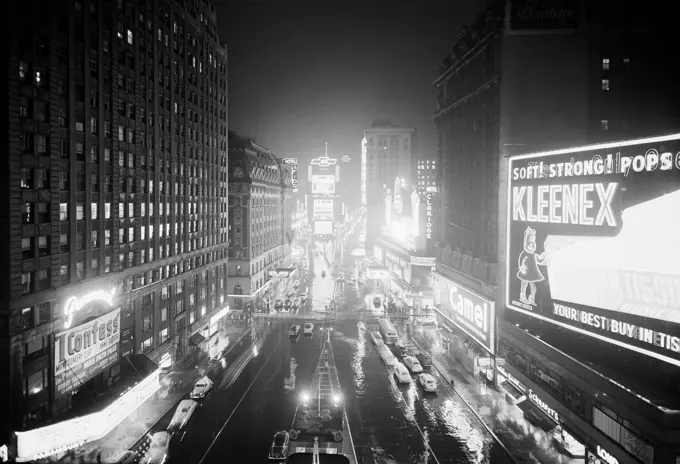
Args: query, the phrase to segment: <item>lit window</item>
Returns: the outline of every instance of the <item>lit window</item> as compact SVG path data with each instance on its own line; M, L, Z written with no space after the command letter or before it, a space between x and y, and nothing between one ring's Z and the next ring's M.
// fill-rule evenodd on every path
M127 38L128 44L132 45L133 43L133 32L129 30L127 30Z
M19 76L22 81L26 80L26 78L28 67L27 63L23 61L20 61L19 66Z
M608 121L607 119L603 119L602 121L601 119L601 131L604 132L608 132Z
M609 79L602 79L602 81L601 86L603 91L609 91L610 89L610 84Z
M625 69L629 69L630 65L630 60L629 58L625 58L622 60L623 68Z
M608 58L603 58L602 61L602 69L605 70L609 70L610 68L610 59Z
M60 221L67 221L68 219L68 203L60 203Z

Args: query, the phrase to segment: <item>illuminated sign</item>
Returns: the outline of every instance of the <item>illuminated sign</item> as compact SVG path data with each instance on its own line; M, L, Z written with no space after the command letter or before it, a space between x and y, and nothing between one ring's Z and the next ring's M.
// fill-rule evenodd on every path
M333 222L328 220L323 220L321 221L314 221L314 234L319 235L333 235Z
M496 367L499 373L504 376L507 380L521 392L523 393L527 390L526 389L522 384L521 382L508 372L502 367L497 364ZM498 362L498 357L497 360Z
M492 354L494 353L495 303L479 295L447 279L442 278L438 281L445 286L445 292L441 293L449 298L442 298L442 315L448 319L471 337Z
M364 206L367 204L367 187L366 183L367 179L367 140L365 137L362 139L361 158L361 201Z
M291 181L293 189L293 193L298 191L298 165L297 158L282 158L282 163L291 167Z
M606 450L599 445L597 445L596 451L599 458L600 458L605 462L608 464L619 464L619 461Z
M210 318L210 325L214 325L218 323L229 311L230 309L229 305L227 305L217 313Z
M389 278L389 274L387 270L383 268L368 267L366 270L366 275L368 279L371 279L380 280Z
M312 175L312 194L335 194L335 175Z
M426 196L426 238L431 240L432 236L432 205L433 193L427 193Z
M95 301L101 301L107 304L109 307L112 306L115 293L115 288L108 292L100 290L89 293L80 298L76 297L72 297L67 300L64 306L64 313L66 320L64 324L64 328L69 329L73 321L73 316L89 304Z
M351 158L349 156L346 155L342 156L341 161L341 162L346 163L350 162L351 160Z
M506 244L507 249L505 302L508 308L577 332L680 366L680 265L680 242L677 238L680 220L680 135L667 136L574 148L510 157L508 169Z
M84 444L101 438L107 435L142 404L158 391L160 369L158 369L136 385L105 409L94 413L24 432L15 432L17 440L17 462L25 462L34 461L78 447Z
M538 406L544 413L554 420L559 423L559 416L556 411L549 406L542 400L529 388L528 396L532 402Z
M120 308L94 320L55 335L54 352L54 383L57 394L64 394L78 388L82 384L117 361L120 336Z
M314 219L321 219L332 220L333 214L333 199L314 199Z
M331 166L335 166L336 165L338 160L336 159L332 159L327 156L323 156L325 157L321 157L313 159L310 162L311 165L315 165L319 167L321 169L327 169Z

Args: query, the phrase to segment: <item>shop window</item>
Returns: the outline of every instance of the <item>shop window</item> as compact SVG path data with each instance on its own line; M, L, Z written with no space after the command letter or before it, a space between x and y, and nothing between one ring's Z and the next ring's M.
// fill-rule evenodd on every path
M46 385L47 373L47 369L43 369L40 371L32 374L25 379L25 385L24 394L27 398L31 396L35 395L39 393L44 389Z

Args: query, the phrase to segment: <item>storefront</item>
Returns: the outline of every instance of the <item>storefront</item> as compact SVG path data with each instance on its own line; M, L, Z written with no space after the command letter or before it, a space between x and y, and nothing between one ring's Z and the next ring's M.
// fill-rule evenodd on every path
M504 362L499 359L496 366L496 377L498 389L505 394L509 402L517 406L522 412L526 420L546 433L554 446L561 452L575 459L584 458L586 453L586 448L583 442L575 437L562 422L558 413L537 393L525 385L503 366Z

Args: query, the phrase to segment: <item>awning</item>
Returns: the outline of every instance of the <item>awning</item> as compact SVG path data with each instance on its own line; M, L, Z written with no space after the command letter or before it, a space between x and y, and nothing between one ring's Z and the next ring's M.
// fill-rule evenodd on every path
M189 339L190 343L195 344L193 345L198 346L206 339L199 333L194 333Z
M500 385L506 392L516 400L518 404L526 400L526 396L516 387L508 381L504 380Z
M546 432L551 432L558 424L548 416L529 400L526 400L516 405L523 411L526 420L545 431Z

